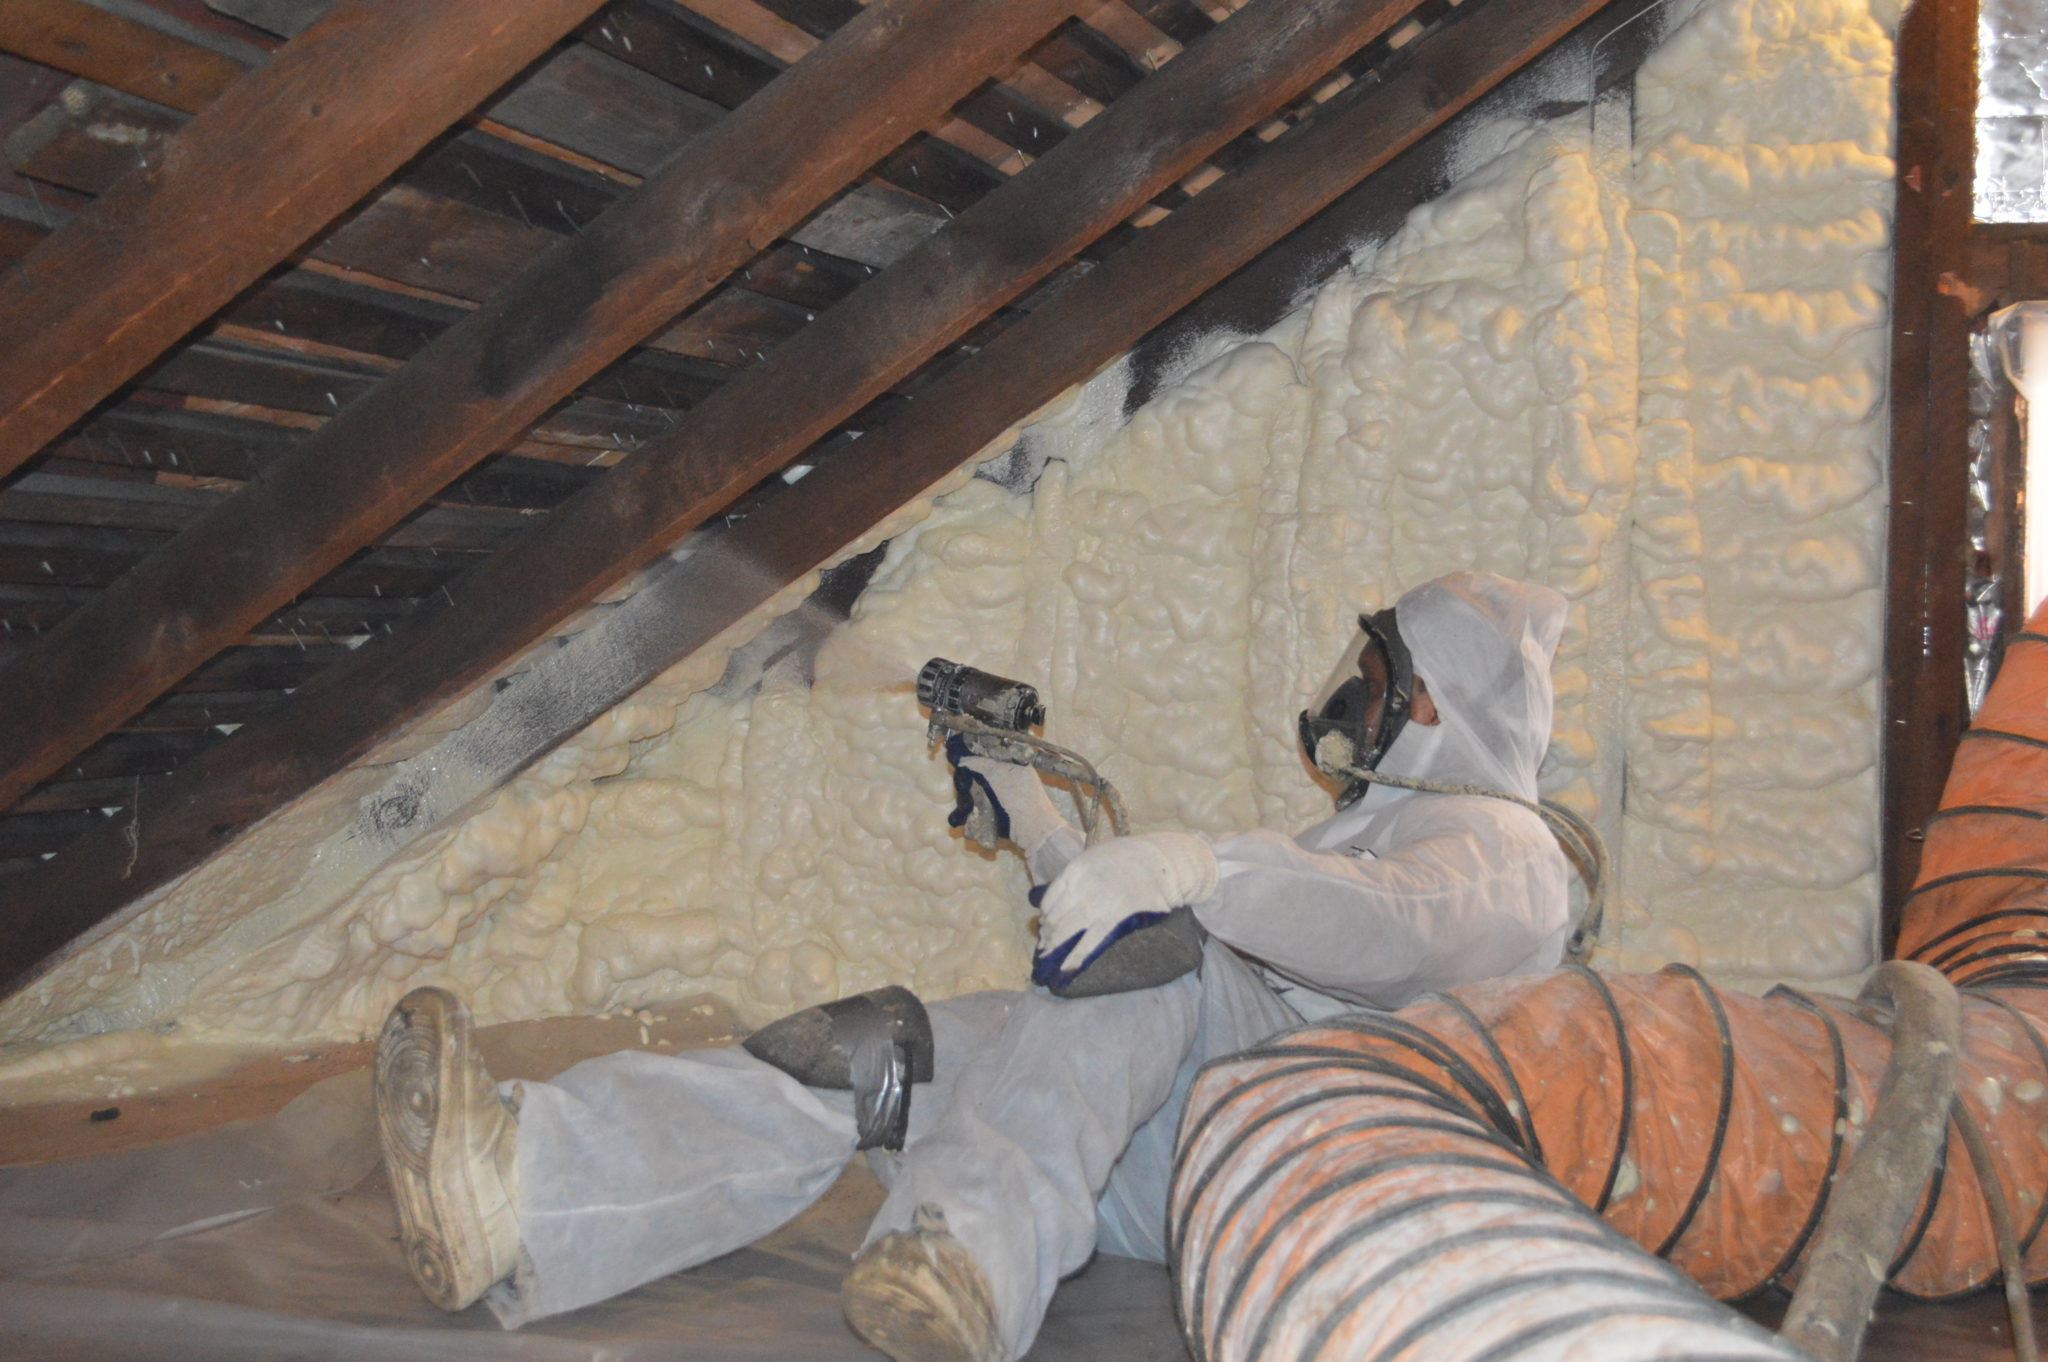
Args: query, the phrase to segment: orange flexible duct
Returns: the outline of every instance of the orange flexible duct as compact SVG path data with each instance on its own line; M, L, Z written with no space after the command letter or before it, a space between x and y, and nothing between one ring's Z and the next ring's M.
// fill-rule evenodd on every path
M1390 1014L1363 1014L1297 1030L1209 1067L1196 1081L1181 1129L1169 1224L1182 1317L1198 1359L1532 1356L1599 1329L1690 1319L1680 1304L1638 1304L1623 1326L1577 1299L1586 1286L1553 1268L1516 1275L1516 1258L1485 1255L1537 1211L1481 1184L1523 1160L1640 1247L1667 1258L1712 1295L1732 1300L1796 1278L1838 1171L1855 1150L1891 1049L1886 1017L1852 1000L1779 989L1762 999L1720 991L1687 968L1606 978L1582 969L1463 988ZM1957 1100L1984 1130L2032 1280L2048 1272L2048 605L2021 634L1959 755L1928 837L1921 881L1906 907L1898 952L1942 970L1963 992L1964 1049ZM1977 1177L1955 1129L1902 1242L1869 1249L1893 1288L1926 1299L1971 1292L1997 1277L1997 1254ZM1416 1284L1463 1261L1474 1283L1447 1318L1440 1290L1426 1318ZM1668 1351L1629 1351L1628 1356L1692 1356L1705 1345L1688 1333Z
M1958 986L2003 984L2026 990L2042 978L2048 957L2048 602L2009 643L2000 673L1970 729L1962 737L1938 813L1927 824L1919 881L1904 910L1896 954L1941 968Z

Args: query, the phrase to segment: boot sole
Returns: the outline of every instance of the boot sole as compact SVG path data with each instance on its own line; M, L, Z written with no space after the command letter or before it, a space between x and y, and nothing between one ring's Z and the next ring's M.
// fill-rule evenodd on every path
M452 996L436 989L420 989L400 1000L380 1034L376 1052L375 1085L378 1128L396 1204L407 1266L426 1298L444 1310L462 1310L474 1302L504 1273L489 1261L488 1209L474 1180L467 1105L461 1100L470 1035L469 1018Z
M992 1309L977 1283L955 1282L914 1233L891 1233L863 1250L845 1279L842 1295L843 1310L850 1326L862 1340L898 1362L998 1362Z

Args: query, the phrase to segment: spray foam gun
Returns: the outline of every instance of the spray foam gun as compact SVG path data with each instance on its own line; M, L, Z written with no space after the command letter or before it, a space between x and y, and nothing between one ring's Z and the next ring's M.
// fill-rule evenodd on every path
M971 754L1033 769L1068 782L1079 793L1078 812L1088 844L1127 832L1127 813L1114 787L1085 759L1072 751L1031 735L1027 730L1044 722L1045 710L1032 686L936 657L918 673L917 699L930 710L929 739L957 736ZM1038 978L1056 997L1084 998L1158 987L1200 967L1205 936L1190 907L1179 907L1156 922L1121 936L1074 973L1055 970ZM997 841L995 816L980 785L974 784L964 834L978 845L993 850Z
M917 700L930 711L928 738L937 742L949 734L958 735L971 755L1034 769L1069 783L1082 797L1077 804L1083 831L1091 845L1107 835L1122 835L1128 826L1125 810L1117 791L1083 756L1033 735L1027 730L1044 724L1046 712L1033 686L941 658L933 658L919 672L916 681ZM992 851L997 843L995 818L984 791L977 784L963 833L977 845Z

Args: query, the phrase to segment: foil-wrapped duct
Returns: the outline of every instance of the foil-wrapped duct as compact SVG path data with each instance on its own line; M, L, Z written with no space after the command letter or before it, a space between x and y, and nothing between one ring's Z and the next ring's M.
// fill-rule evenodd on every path
M2048 0L1982 0L1979 12L1979 93L1976 123L1977 162L1974 201L1975 218L1985 222L2048 222Z
M2000 544L1993 544L1992 522L2002 489L1995 465L1994 431L2016 397L2003 371L1994 334L1985 330L1971 338L1968 530L1969 553L1965 579L1964 662L1968 711L1974 717L1982 703L1996 669L2004 614L2000 599L2004 576L2021 565L2004 563Z

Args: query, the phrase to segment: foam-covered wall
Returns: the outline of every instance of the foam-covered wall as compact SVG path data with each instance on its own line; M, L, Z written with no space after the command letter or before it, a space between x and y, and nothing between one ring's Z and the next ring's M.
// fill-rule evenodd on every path
M935 995L1018 983L1027 965L1025 878L1014 856L979 857L945 827L950 784L929 750L907 680L934 653L1038 681L1051 711L1050 736L1090 754L1123 789L1138 827L1295 828L1329 807L1297 755L1291 719L1363 609L1441 571L1472 565L1553 584L1571 599L1547 787L1597 816L1617 854L1608 962L1640 967L1683 958L1739 980L1844 977L1871 962L1875 933L1878 700L1893 6L1875 0L1682 0L1658 19L1674 26L1625 97L1548 122L1493 123L1464 139L1455 189L1357 256L1265 336L1212 339L1127 423L1119 367L1041 417L999 467L897 517L883 562L844 627L734 686L723 650L697 657L459 821L379 868L350 893L264 933L246 927L293 892L233 852L10 1003L0 1020L15 1037L173 1020L188 1034L274 1038L364 1034L405 987L437 980L462 988L486 1020L617 1008L709 989L753 1019L891 981Z

